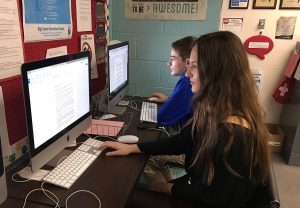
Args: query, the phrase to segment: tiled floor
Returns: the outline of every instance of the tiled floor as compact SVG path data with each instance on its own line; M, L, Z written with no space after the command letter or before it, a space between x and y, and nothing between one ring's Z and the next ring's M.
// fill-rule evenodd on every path
M281 208L300 208L300 167L293 166L287 165L285 161L283 159L279 154L274 154L273 157L273 166L276 178L279 196L280 198Z

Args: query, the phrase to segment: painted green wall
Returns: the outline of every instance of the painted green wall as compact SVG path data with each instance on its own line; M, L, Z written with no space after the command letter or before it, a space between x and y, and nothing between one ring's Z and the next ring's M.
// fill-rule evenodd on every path
M129 49L129 67L129 82L130 86L129 95L148 96L153 92L163 92L169 96L179 77L172 77L166 63L170 55L170 44L174 41L183 37L190 35L198 36L210 32L217 31L219 26L219 19L221 7L221 0L208 0L206 18L205 20L192 21L150 20L128 20L124 18L124 1L119 0L110 1L110 23L109 27L111 40L129 41L130 46Z

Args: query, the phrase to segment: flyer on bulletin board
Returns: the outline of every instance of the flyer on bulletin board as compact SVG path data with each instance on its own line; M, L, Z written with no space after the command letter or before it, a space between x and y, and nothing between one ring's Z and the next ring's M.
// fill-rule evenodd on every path
M20 74L20 67L24 60L22 41L21 35L20 24L17 1L13 0L6 0L5 3L1 5L0 14L0 61L0 79L2 79Z
M70 39L72 34L71 4L70 0L33 0L29 1L23 0L23 16L24 38L24 42L43 41L55 40L64 39Z
M93 79L98 78L97 66L96 59L95 51L94 36L93 34L87 34L85 35L81 35L81 51L90 51L91 67L92 67L91 74L91 78Z

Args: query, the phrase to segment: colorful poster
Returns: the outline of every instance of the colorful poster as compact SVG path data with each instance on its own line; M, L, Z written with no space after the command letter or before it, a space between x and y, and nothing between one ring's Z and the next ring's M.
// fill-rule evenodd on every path
M98 78L97 64L96 61L95 51L94 36L93 34L88 34L86 35L81 35L81 51L90 51L91 67L92 67L91 74L91 78L93 79Z
M71 38L72 34L71 4L70 0L31 0L29 1L23 0L23 16L24 38L24 42L39 41L47 41L52 40L67 39Z
M161 0L157 1L149 0L125 0L125 18L130 19L154 19L177 20L203 20L206 18L207 0Z

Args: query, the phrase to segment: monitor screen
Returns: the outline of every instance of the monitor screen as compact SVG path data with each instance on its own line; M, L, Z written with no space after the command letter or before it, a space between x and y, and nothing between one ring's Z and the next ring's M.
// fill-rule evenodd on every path
M109 90L109 95L110 101L116 94L117 96L118 92L128 85L128 67L129 63L128 58L128 42L121 42L123 43L119 43L112 45L108 46L108 58Z
M91 123L91 90L90 61L89 52L83 52L74 54L23 64L21 68L27 124L29 145L31 160L31 167L33 171L36 171L77 138Z

